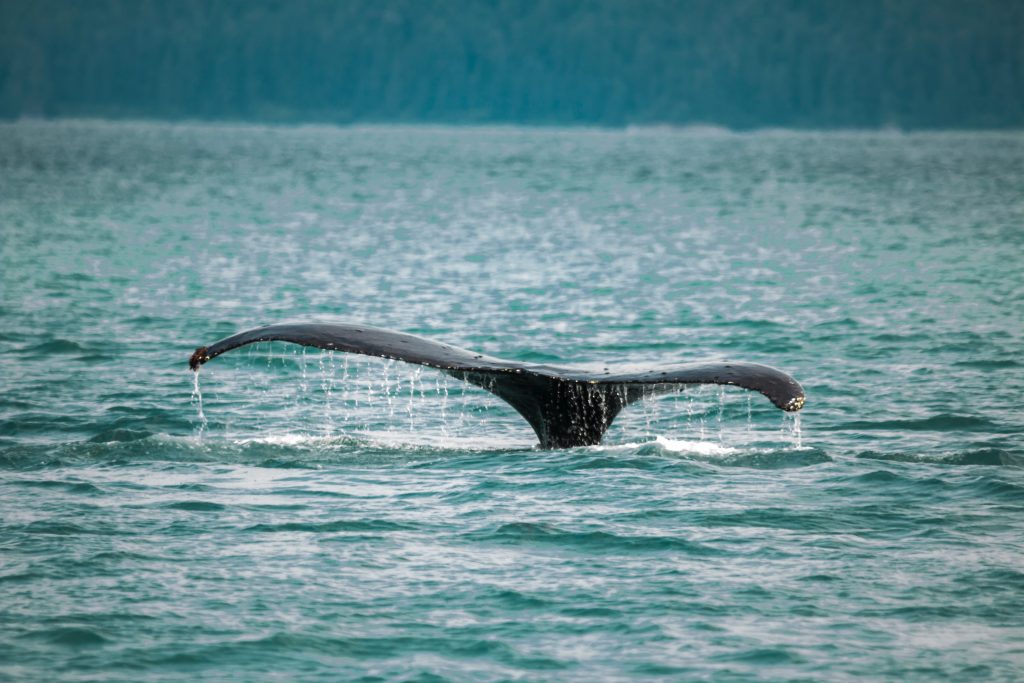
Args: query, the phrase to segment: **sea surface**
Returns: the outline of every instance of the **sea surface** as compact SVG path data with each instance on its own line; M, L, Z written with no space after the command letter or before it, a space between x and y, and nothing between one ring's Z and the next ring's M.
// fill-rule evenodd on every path
M1022 680L1024 665L1024 133L731 133L714 129L577 130L508 128L298 127L29 121L0 125L0 677L14 681L252 681ZM725 358L776 365L804 383L808 401L797 422L756 393L712 387L693 388L624 410L601 446L542 451L527 423L499 399L427 368L276 343L242 348L207 363L196 378L186 365L193 348L260 324L315 320L353 321L410 332L508 359L550 363L653 363Z

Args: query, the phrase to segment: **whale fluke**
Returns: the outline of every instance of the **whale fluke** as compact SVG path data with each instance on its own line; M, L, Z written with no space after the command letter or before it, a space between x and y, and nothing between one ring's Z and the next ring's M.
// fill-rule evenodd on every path
M728 361L670 365L623 372L590 372L552 366L503 360L409 334L364 325L310 323L272 325L249 330L196 349L189 361L190 368L196 372L201 365L226 352L251 343L281 341L319 348L393 359L434 368L487 390L509 403L530 423L544 448L562 448L597 444L619 412L627 405L643 398L673 391L680 385L695 384L731 385L763 393L777 407L785 411L798 411L804 406L805 396L800 384L784 372L764 365Z

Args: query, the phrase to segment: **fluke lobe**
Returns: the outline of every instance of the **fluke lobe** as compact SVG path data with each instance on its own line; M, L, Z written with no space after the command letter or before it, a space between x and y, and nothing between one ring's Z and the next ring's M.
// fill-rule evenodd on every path
M589 372L547 365L506 361L409 334L358 324L307 323L270 325L246 331L196 349L189 361L190 368L197 372L201 365L226 352L251 343L281 341L325 349L393 359L435 368L454 377L484 388L510 404L530 423L544 448L562 448L598 444L614 419L625 406L644 398L673 391L680 385L695 384L731 385L762 393L783 411L798 411L804 406L805 397L801 385L786 373L765 365L726 361L659 366L624 372L611 371Z

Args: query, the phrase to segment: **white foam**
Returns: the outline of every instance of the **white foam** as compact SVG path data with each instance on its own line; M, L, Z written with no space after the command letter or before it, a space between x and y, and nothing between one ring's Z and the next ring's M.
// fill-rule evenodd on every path
M391 448L398 450L413 448L428 448L440 450L468 451L495 450L525 450L532 447L532 442L491 436L487 437L455 437L436 434L422 434L394 431L359 431L345 434L328 436L293 433L274 434L234 439L235 445L260 444L313 448L352 445Z
M687 453L706 456L725 455L736 453L738 449L709 441L675 440L658 435L653 443L670 452Z
M261 444L292 446L327 444L338 441L332 437L318 436L299 434L286 434L267 435L265 436L237 439L233 442L238 445L245 445L254 443Z

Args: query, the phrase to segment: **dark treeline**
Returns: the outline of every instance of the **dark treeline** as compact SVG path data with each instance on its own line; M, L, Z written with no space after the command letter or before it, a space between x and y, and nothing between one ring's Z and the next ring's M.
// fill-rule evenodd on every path
M1024 125L1024 1L983 0L0 0L0 113L1 117L46 116L232 119L276 121L395 121L567 123L612 125L658 123L712 123L735 127L1003 127Z

